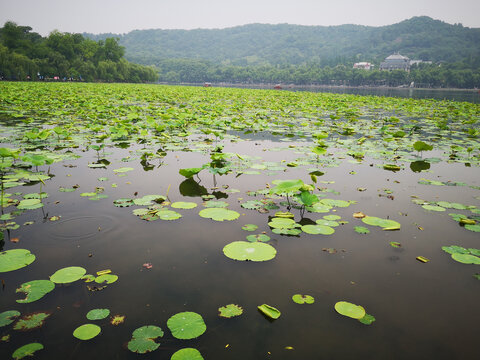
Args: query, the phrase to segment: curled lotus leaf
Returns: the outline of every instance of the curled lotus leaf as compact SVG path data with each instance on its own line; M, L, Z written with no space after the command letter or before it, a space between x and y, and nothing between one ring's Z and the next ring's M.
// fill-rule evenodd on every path
M237 212L232 210L230 210L223 208L208 208L200 211L199 214L200 216L205 218L209 218L216 221L222 221L226 220L231 221L236 219L241 215Z
M12 356L13 359L18 360L22 359L26 357L32 357L36 351L44 349L44 346L40 343L29 343L15 350Z
M76 328L73 333L73 336L79 339L84 341L89 340L97 336L101 332L101 328L97 325L93 324L85 324Z
M239 316L243 314L243 308L238 305L234 304L229 304L218 309L219 313L219 316L222 317L229 318Z
M21 313L19 311L13 310L10 310L0 313L0 327L6 326L14 322L17 317L20 316Z
M236 241L226 245L223 249L224 254L229 258L234 260L243 261L267 261L273 259L276 255L276 249L272 246L268 244L261 242L256 242Z
M193 312L182 312L174 315L167 320L167 325L171 332L174 337L178 339L193 339L198 337L203 334L206 330L206 326L202 317L200 314Z
M276 308L267 304L263 304L259 306L258 305L258 310L266 316L274 320L279 318L281 314L281 312Z
M185 348L177 351L173 354L170 360L204 360L204 359L201 354L197 349L193 348Z
M55 284L51 281L47 280L32 280L34 281L27 282L23 284L18 288L16 290L16 294L21 292L26 294L25 299L16 300L17 303L30 303L40 299L45 295L50 292L55 288Z
M300 304L313 304L314 302L314 297L307 295L296 294L292 296L292 299L295 303Z
M401 224L393 220L388 219L384 219L372 216L367 216L361 219L363 220L361 221L368 225L381 227L385 230L396 230L400 229L401 225Z
M364 317L366 314L365 310L362 306L353 304L345 301L340 301L335 304L335 309L339 314L356 319L360 319Z
M74 267L68 267L57 270L54 274L50 276L50 280L55 283L60 284L70 283L76 281L80 279L86 274L86 270L84 268L80 267L72 266Z
M155 342L156 338L163 337L164 333L161 328L153 325L148 325L136 329L132 334L132 339L128 342L127 346L130 351L142 354L156 350L160 345L159 343Z
M192 202L175 202L171 204L172 209L173 208L184 209L192 209L198 206L196 203Z
M316 235L316 234L329 235L333 234L335 231L332 227L324 225L314 225L308 224L310 225L303 225L301 228L303 232Z
M110 315L110 310L108 309L93 309L89 311L86 316L88 320L99 320L104 319Z
M24 249L13 249L1 252L0 253L0 273L5 272L13 271L27 266L32 263L35 259L35 255L28 250Z

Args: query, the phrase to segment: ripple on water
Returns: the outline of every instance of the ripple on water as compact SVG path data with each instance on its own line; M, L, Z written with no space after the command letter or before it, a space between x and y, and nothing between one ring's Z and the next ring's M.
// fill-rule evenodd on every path
M104 235L113 229L115 225L118 225L114 217L103 215L97 216L81 216L75 217L58 222L53 226L52 226L50 231L52 236L57 239L70 240L82 240L90 238L100 234Z

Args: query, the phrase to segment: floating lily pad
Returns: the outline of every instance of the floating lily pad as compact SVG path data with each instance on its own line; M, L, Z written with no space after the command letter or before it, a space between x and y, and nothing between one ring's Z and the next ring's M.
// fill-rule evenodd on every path
M184 209L192 209L198 206L197 205L197 204L193 202L175 202L171 204L172 209L173 208Z
M425 210L441 212L447 210L443 207L436 205L424 204L426 205L422 205L422 209L423 207Z
M271 239L270 238L268 235L262 234L258 234L254 235L249 235L245 238L250 242L256 242L258 241L263 242L267 242Z
M73 336L79 339L84 341L89 340L95 337L101 332L101 328L97 325L93 324L85 324L78 327L73 331Z
M44 349L43 345L39 343L29 343L15 350L12 356L13 359L18 360L22 359L28 356L29 357L33 356L35 352Z
M474 256L476 255L458 253L454 253L450 256L456 261L465 264L475 264L480 265L480 257Z
M397 222L393 220L380 218L371 216L367 216L361 219L363 220L361 221L368 225L383 227L383 230L396 230L400 229L401 225Z
M243 226L242 229L246 231L255 231L258 227L257 225L253 224L247 224Z
M272 319L277 319L281 316L281 312L277 309L274 307L267 304L263 304L259 306L258 305L258 310L262 312L263 314Z
M341 217L337 215L327 215L322 217L326 220L333 221L341 219Z
M37 312L39 313L28 314L30 315L25 315L16 322L14 326L14 330L18 330L25 331L31 330L35 328L41 327L44 323L44 321L52 314L45 312Z
M234 304L230 304L225 306L218 309L220 318L221 317L230 318L242 315L243 313L243 308L238 305Z
M236 219L241 215L237 212L232 210L230 210L223 208L207 208L207 209L200 210L199 215L204 218L209 218L216 221L222 221L226 220L231 221Z
M170 221L172 220L176 220L182 217L182 216L180 213L170 210L163 209L158 211L155 214L159 219L164 220Z
M268 224L270 227L280 229L288 229L300 226L292 219L288 218L282 218L274 217Z
M365 310L362 306L343 301L342 301L335 303L335 309L339 314L356 319L360 319L364 317L366 314Z
M99 320L104 319L110 315L110 310L108 309L92 309L87 313L86 318L89 320Z
M118 173L125 173L131 171L135 170L133 169L135 168L127 167L121 167L123 168L114 169L113 172Z
M339 222L331 220L322 219L318 219L318 220L314 221L319 225L330 227L338 227L340 225Z
M443 245L442 250L450 254L458 253L461 254L467 254L471 253L466 249L462 247L454 245L451 246L444 246Z
M95 278L95 282L100 284L104 283L109 284L116 282L118 280L118 276L113 274L103 274L105 275L101 275Z
M323 225L313 225L309 224L311 225L305 225L301 227L302 231L309 234L315 234L330 235L334 233L336 231L331 227Z
M45 295L50 292L55 288L55 284L51 281L47 280L35 280L23 284L18 288L16 289L16 293L22 292L26 294L25 299L16 300L17 303L30 303L40 299Z
M39 208L43 207L43 204L40 199L34 199L27 199L21 200L17 206L18 209L23 210L30 210Z
M15 321L16 318L22 314L18 311L14 310L8 310L10 311L5 311L1 313L0 314L0 327L6 326L10 324Z
M257 210L263 207L264 204L261 201L257 200L248 200L250 201L243 202L241 205L243 208L251 210Z
M29 250L21 249L11 249L13 250L8 250L0 253L0 272L7 272L16 270L24 267L29 265L35 260L35 256Z
M173 336L178 339L193 339L198 337L203 334L206 330L206 326L202 317L200 314L193 312L182 312L174 315L168 319L167 324L168 327L172 333Z
M132 339L129 341L127 346L130 351L137 353L142 354L156 350L161 344L155 342L154 340L160 337L163 337L164 333L161 328L153 325L148 325L136 329L132 334Z
M465 229L475 232L480 232L480 224L472 225L467 225L469 224L465 225Z
M321 204L326 205L332 207L346 207L350 206L351 202L343 200L331 199L323 199L319 201Z
M116 207L128 207L133 205L134 203L135 202L131 199L129 198L122 198L118 199L113 202Z
M210 208L225 208L229 206L229 205L227 202L223 201L209 200L211 201L206 201L204 204L205 207Z
M80 279L86 274L86 270L84 268L80 267L72 266L74 267L68 267L57 270L54 274L50 276L50 280L55 283L60 284L70 283L76 281Z
M354 231L360 234L366 234L370 233L370 230L368 228L361 226L355 226Z
M315 213L328 213L332 208L332 206L320 203L316 203L311 206L307 207L306 208L307 211Z
M201 354L197 349L191 348L185 348L175 352L172 356L170 360L204 360L204 359Z
M225 246L223 249L224 254L228 257L235 260L244 261L267 261L273 259L276 255L276 249L270 245L265 243L259 242L255 242L235 241Z
M314 297L307 295L296 294L292 296L292 299L295 303L300 304L313 304L315 300L314 301Z

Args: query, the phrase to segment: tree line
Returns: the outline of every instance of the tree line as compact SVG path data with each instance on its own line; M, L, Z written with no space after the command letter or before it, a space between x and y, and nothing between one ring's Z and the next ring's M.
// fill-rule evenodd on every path
M44 37L32 31L30 26L20 26L12 22L6 22L0 30L0 78L7 80L30 80L67 79L85 81L132 82L153 82L158 80L158 75L154 67L135 64L124 59L125 48L118 44L118 40L114 38L109 38L97 41L86 38L80 34L63 33L55 31Z

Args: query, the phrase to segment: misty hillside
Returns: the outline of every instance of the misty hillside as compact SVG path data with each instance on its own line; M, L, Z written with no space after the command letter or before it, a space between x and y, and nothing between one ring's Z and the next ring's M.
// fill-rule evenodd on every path
M332 65L357 61L370 61L378 63L395 51L414 59L451 62L463 61L477 64L480 60L480 29L463 27L460 23L453 25L427 17L415 17L396 24L379 27L352 25L328 26L306 26L282 24L278 25L253 24L223 29L170 30L136 30L123 35L109 34L94 35L90 34L85 35L96 40L114 36L120 38L120 44L126 47L126 58L131 61L146 64L155 64L162 60L177 58L206 60L216 64L248 65L275 64L300 64L318 62L323 65Z

